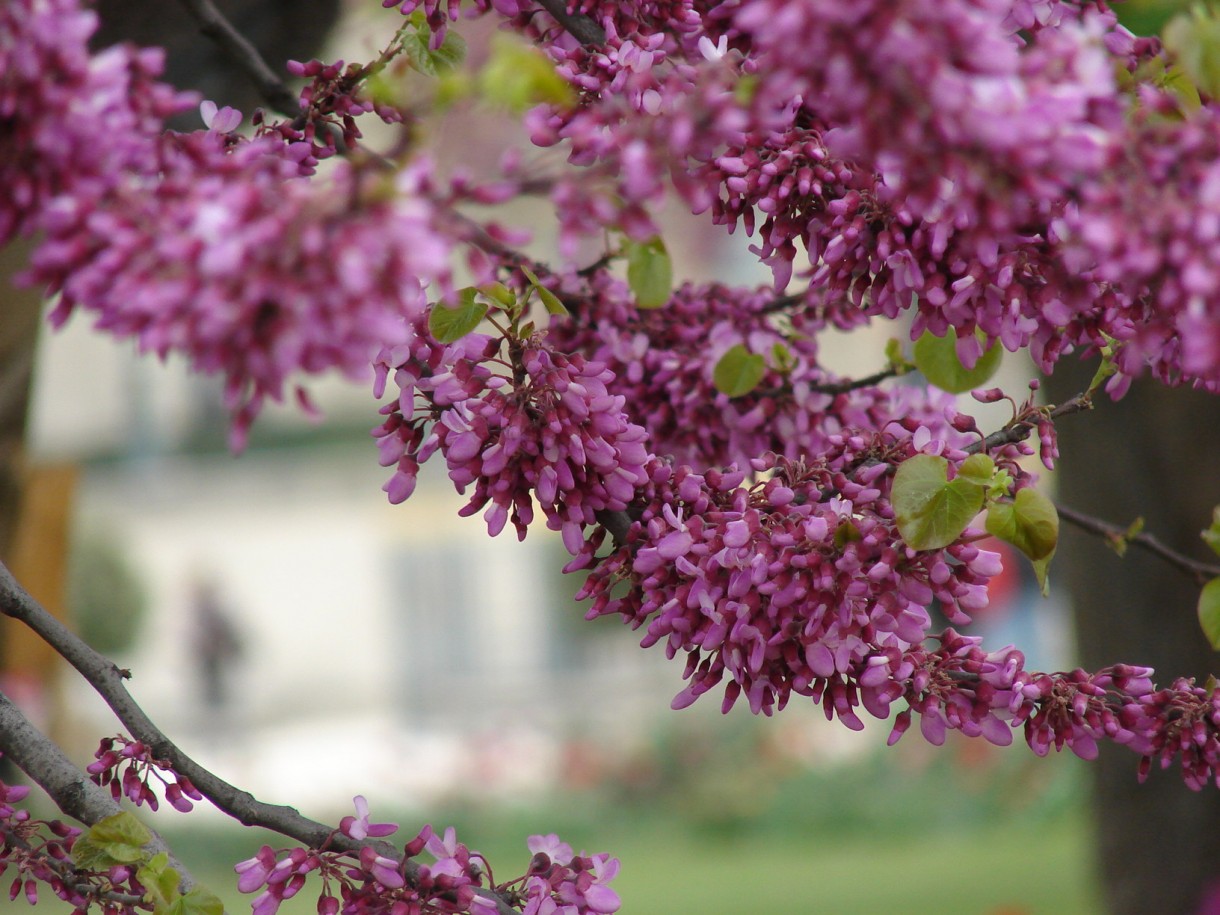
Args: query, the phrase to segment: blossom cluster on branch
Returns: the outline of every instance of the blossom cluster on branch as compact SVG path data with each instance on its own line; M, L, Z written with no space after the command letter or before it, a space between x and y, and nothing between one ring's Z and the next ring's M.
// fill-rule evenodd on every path
M1220 782L1220 696L1186 679L1157 690L1144 666L1050 673L1027 671L1021 651L930 627L933 604L957 627L985 605L1000 558L979 544L991 532L1045 568L1056 546L1058 518L1022 459L1038 452L1047 468L1058 458L1054 421L1072 411L1024 402L1004 428L987 435L948 395L982 387L1000 352L1027 349L1045 372L1070 353L1105 356L1096 381L1071 407L1087 405L1103 383L1116 397L1143 372L1168 383L1220 389L1220 112L1204 87L1183 96L1161 43L1127 33L1102 0L573 0L382 0L404 14L383 52L369 63L290 62L286 72L307 82L290 116L242 115L204 100L199 131L167 132L164 121L199 101L160 83L160 52L123 46L91 53L95 16L77 0L11 0L0 9L0 241L35 240L25 280L55 296L52 324L85 312L101 330L224 379L236 449L267 400L309 400L304 382L325 371L373 379L383 419L374 432L391 502L410 498L422 463L437 455L493 536L509 525L525 538L538 510L569 551L592 616L615 615L687 663L678 709L724 682L724 709L739 699L769 715L800 695L854 729L865 712L940 743L948 729L1007 745L1018 727L1036 754L1066 747L1087 759L1108 739L1181 774L1193 789ZM269 915L313 875L322 881L319 912L607 913L618 909L613 858L575 854L554 836L530 838L534 858L524 877L497 883L482 857L429 827L395 850L358 797L356 814L319 840L316 823L281 828L302 845L261 851L237 869L257 915ZM553 173L536 172L511 148L495 174L473 176L430 159L414 90L393 90L405 69L444 79L434 97L452 105L480 90L520 112L531 144L567 154ZM72 827L38 841L3 786L4 864L18 866L17 893L42 880L73 904L121 910L171 905L175 872L156 858L103 879L81 865ZM762 288L674 281L655 212L670 195L726 231L744 230L774 283ZM177 809L218 792L181 774L157 737L104 741L90 773L116 797L156 805L155 781ZM914 362L897 343L874 376L842 379L823 366L818 334L907 316ZM483 216L483 208L541 193L555 205L559 255L552 265L523 254L524 234ZM499 45L479 77L453 78L461 47L448 33L463 15L491 15L527 45ZM388 153L366 146L359 119L370 115L400 130ZM887 381L916 367L945 391ZM142 848L130 835L110 848Z

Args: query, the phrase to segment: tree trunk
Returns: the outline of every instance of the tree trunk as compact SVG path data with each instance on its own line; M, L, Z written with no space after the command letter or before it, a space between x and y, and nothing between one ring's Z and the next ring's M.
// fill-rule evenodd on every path
M1060 425L1061 467L1056 476L1061 503L1123 526L1142 516L1148 531L1178 551L1202 559L1213 558L1198 536L1210 523L1213 506L1220 503L1220 398L1143 382L1118 403L1099 393L1093 413L1065 419ZM1100 761L1092 768L1094 820L1104 896L1113 915L1195 915L1204 895L1220 878L1220 788L1194 792L1186 787L1176 769L1152 772L1143 785L1136 778L1137 756L1119 746L1103 746ZM1155 667L1157 682L1164 686L1180 675L1203 679L1220 669L1220 663L1202 634L1194 614L1200 586L1188 576L1142 550L1132 548L1121 558L1101 541L1066 525L1051 575L1068 588L1074 606L1080 661L1090 671L1119 661ZM1065 363L1048 385L1050 399L1058 403L1087 386L1093 368Z

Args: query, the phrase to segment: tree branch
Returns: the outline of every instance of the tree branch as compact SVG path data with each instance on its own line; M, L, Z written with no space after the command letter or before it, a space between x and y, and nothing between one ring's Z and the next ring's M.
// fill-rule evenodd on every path
M148 745L155 757L166 760L174 772L185 777L220 810L244 825L267 828L312 848L318 848L329 841L329 847L355 853L368 844L386 857L396 857L399 851L389 842L361 842L337 832L331 827L302 815L295 808L264 803L207 770L178 748L152 721L127 691L122 681L130 675L94 650L43 608L19 585L6 567L0 564L0 612L26 624L68 661L105 701L134 738ZM502 915L513 915L514 910L494 891L478 889L477 893L494 901ZM418 870L418 865L408 861L405 870L409 880ZM85 779L90 789L100 793L109 801L109 793ZM8 734L5 719L0 718L0 739ZM33 778L38 779L15 755L14 760ZM42 759L31 762L36 771L42 768ZM73 767L78 792L81 774ZM74 803L72 796L65 796L67 802Z
M539 5L545 9L562 27L585 46L599 46L604 44L607 39L606 33L599 24L589 17L582 14L568 14L566 7L566 0L538 0Z
M260 94L272 109L290 118L295 118L300 115L299 99L271 67L252 43L238 31L210 0L179 0L198 23L202 33L221 47L246 73L256 86Z
M1007 444L1014 444L1025 440L1035 428L1035 423L1028 419L1015 419L1001 429L970 445L963 449L970 454L983 453ZM1090 394L1086 392L1075 396L1061 404L1050 409L1046 416L1052 420L1076 413L1091 410L1093 406Z
M1151 534L1140 532L1129 536L1128 529L1075 510L1061 504L1057 504L1058 513L1063 519L1087 532L1101 536L1111 543L1128 543L1139 547L1159 557L1172 566L1192 576L1200 586L1220 575L1220 565L1208 563L1193 559L1172 549Z
M5 695L0 692L0 750L48 794L62 813L88 825L92 825L112 815L121 812L121 808L108 791L97 785L66 756L57 744L37 729ZM151 847L154 853L163 852L169 857L170 865L180 876L180 887L184 893L197 884L187 869L175 856L163 839L154 832ZM11 577L5 568L4 574L11 581Z
M868 387L875 386L886 380L904 375L905 371L894 367L889 367L871 375L857 379L849 379L834 383L816 384L811 384L809 390L813 392L831 395L837 395Z

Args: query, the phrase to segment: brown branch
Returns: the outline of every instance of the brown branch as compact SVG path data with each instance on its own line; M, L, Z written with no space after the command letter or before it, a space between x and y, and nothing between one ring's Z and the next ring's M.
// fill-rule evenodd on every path
M199 25L200 31L223 49L245 72L254 83L260 94L272 109L290 118L295 118L300 115L299 99L267 62L253 44L232 25L211 0L179 0Z
M1057 505L1059 516L1084 531L1101 536L1112 543L1126 543L1137 546L1159 557L1172 566L1190 575L1201 585L1212 579L1220 576L1220 565L1195 560L1174 550L1152 535L1142 532L1130 536L1128 529L1080 512L1063 505Z
M355 853L368 844L386 857L395 857L398 851L388 842L361 842L337 832L331 827L304 816L292 807L264 803L207 770L178 748L152 721L126 690L123 681L129 674L95 651L37 603L16 581L7 568L0 564L0 612L26 624L73 666L104 700L133 737L148 745L154 757L166 760L175 773L184 776L220 810L244 825L267 828L316 849L329 841L329 847ZM489 890L475 890L479 894L494 901L502 915L513 915L514 910L497 894ZM418 872L418 865L407 861L405 871L409 880ZM9 736L4 719L0 717L0 740ZM109 794L86 779L89 788L101 793L109 800ZM75 790L80 791L79 772L72 767L78 778Z
M589 17L582 14L571 14L566 11L566 0L538 0L539 5L545 9L558 22L561 27L572 35L585 46L599 46L604 44L607 39L606 33L598 23Z
M886 380L904 375L906 371L892 366L865 377L857 379L848 379L840 382L820 384L812 384L808 387L811 392L832 395L837 395L868 387L874 386Z
M0 751L46 792L64 814L90 826L120 812L121 808L108 791L97 785L66 756L57 744L37 729L5 695L0 692ZM153 853L164 852L180 878L180 888L184 893L197 884L187 869L174 855L163 839L154 832L150 846ZM4 604L8 604L7 581L13 580L5 568L0 583L4 590Z

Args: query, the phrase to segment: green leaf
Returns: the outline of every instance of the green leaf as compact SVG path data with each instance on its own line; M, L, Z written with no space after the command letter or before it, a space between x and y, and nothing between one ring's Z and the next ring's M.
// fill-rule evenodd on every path
M1041 559L1033 561L1032 565L1041 595L1044 598L1049 596L1049 568L1054 555L1053 550L1051 554Z
M1104 538L1107 545L1120 557L1124 556L1131 541L1142 532L1146 521L1141 517L1137 517L1122 534L1105 533Z
M842 519L835 530L834 537L834 544L837 550L842 550L848 543L861 541L863 536L858 527L851 520Z
M716 364L713 371L713 383L717 390L732 398L743 396L756 388L766 373L765 361L762 355L750 353L744 344L737 344L726 351Z
M673 282L673 272L671 259L661 238L655 236L644 242L628 241L625 248L627 259L627 278L638 308L647 309L662 308L670 299Z
M1196 4L1190 12L1178 15L1168 22L1162 32L1162 37L1165 48L1201 93L1214 98L1220 97L1220 13L1202 4Z
M898 374L905 374L915 367L904 355L902 342L896 338L888 338L884 351L888 367Z
M488 305L477 300L477 290L471 286L460 290L458 305L451 307L439 301L433 305L428 322L429 331L438 342L448 344L460 339L474 330L479 324L488 311Z
M467 45L463 38L453 29L447 29L443 42L434 50L429 46L433 35L425 23L421 28L404 31L401 38L403 50L412 67L424 75L435 77L450 72L460 66L466 57Z
M962 393L981 387L996 373L1002 358L1002 348L995 343L981 355L973 368L965 368L958 357L956 348L957 334L951 328L943 338L926 331L914 345L913 352L914 363L931 385L951 393ZM980 332L976 332L981 340L983 336Z
M1202 101L1196 86L1184 69L1179 66L1172 66L1165 73L1159 84L1172 94L1182 112L1187 115L1195 114L1202 106Z
M215 894L203 887L197 885L184 895L179 897L166 911L166 915L224 915L224 904ZM154 909L154 915L162 914Z
M1210 548L1218 555L1220 555L1220 506L1216 506L1213 510L1213 517L1211 525L1201 533L1201 537Z
M1101 349L1102 359L1085 393L1090 395L1097 391L1106 381L1118 371L1114 359L1120 346L1111 338L1107 337L1105 345Z
M168 866L168 856L164 853L159 853L137 870L137 877L146 890L145 898L153 904L155 913L164 912L178 900L180 895L178 888L181 876L176 871Z
M77 866L86 869L106 869L116 865L133 864L149 858L144 846L152 840L152 834L132 813L124 811L101 820L85 831L75 842L72 853L72 857Z
M898 466L891 493L899 533L910 546L918 550L940 549L956 541L982 508L984 491L979 484L961 477L947 481L948 461L942 457L918 453Z
M494 282L478 287L478 292L490 299L498 307L510 308L516 304L517 300L515 293L503 284L498 282Z
M1198 604L1198 618L1204 633L1213 649L1220 650L1220 577L1208 582L1202 589Z
M553 63L538 49L504 35L498 35L493 40L490 58L479 74L479 88L486 99L517 114L537 104L549 104L565 107L574 106L576 98L573 89L558 73Z
M538 293L539 297L549 314L553 316L569 316L569 311L559 298L542 284L534 273L527 267L523 265L520 268L530 282L533 289Z
M565 316L569 315L569 311L563 303L554 293L542 286L535 287L542 302L549 314L553 316Z
M1052 555L1057 545L1059 520L1054 504L1044 495L1031 486L1018 491L1012 502L996 502L988 510L985 528L988 532L1015 547L1033 561L1045 559Z
M960 465L957 476L958 479L964 479L981 486L986 487L990 485L995 474L995 464L993 459L985 454L975 454L970 456Z
M777 342L772 346L771 355L771 363L772 367L782 374L788 374L796 367L796 358L787 345L781 342Z

